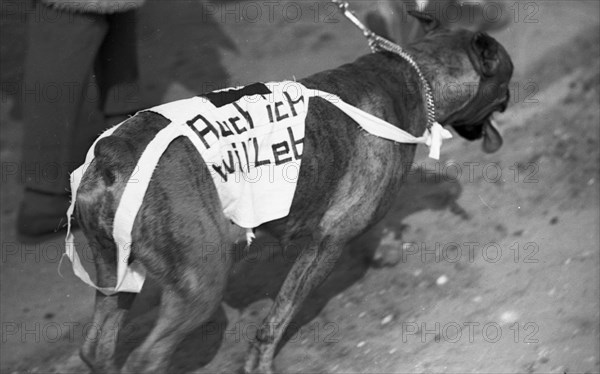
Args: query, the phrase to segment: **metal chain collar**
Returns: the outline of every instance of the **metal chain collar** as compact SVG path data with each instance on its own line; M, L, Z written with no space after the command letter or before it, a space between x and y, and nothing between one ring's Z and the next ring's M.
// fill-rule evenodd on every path
M430 84L425 78L419 66L414 60L402 47L395 43L376 34L362 24L352 11L349 10L349 5L347 1L337 0L330 0L334 3L337 4L347 18L351 21L363 32L373 53L383 51L393 52L401 57L409 63L415 70L424 89L424 98L426 106L427 118L427 129L431 129L435 121L435 106L432 92Z

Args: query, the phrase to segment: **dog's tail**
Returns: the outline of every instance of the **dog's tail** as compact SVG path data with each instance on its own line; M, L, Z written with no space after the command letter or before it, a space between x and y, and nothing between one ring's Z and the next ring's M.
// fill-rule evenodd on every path
M106 186L110 186L121 181L126 182L125 178L129 178L135 166L135 149L132 143L126 138L119 136L112 135L99 140L96 145L94 151L96 166L96 170L102 178Z

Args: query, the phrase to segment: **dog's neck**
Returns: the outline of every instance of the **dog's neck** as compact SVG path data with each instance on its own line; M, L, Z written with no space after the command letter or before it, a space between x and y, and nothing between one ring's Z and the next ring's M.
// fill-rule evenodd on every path
M467 55L461 56L455 56L442 64L439 57L423 51L412 49L405 50L411 55L429 84L433 94L434 100L435 120L443 124L448 117L468 104L477 92L480 80ZM365 79L378 79L378 83L387 91L393 101L397 112L408 112L409 118L420 118L426 114L427 106L424 100L424 93L425 89L415 70L410 63L400 56L391 52L383 52L364 56L355 62L360 66L371 66L364 69ZM406 128L413 133L418 134L425 130L423 121L417 121L419 124L417 128Z
M417 63L428 82L433 93L436 116L436 120L443 124L450 115L467 105L473 98L476 94L479 86L480 78L478 74L473 67L467 55L462 56L458 54L454 55L452 59L443 59L444 63L440 63L440 56L435 56L428 52L415 49L407 49L407 51Z
M416 136L422 135L426 128L426 117L427 109L423 94L424 88L414 68L402 57L391 52L365 54L354 62L335 69L321 72L300 81L310 88L315 88L338 95L345 101L387 121L394 123L394 116L401 128ZM460 69L453 65L440 64L439 59L420 51L407 49L428 81L434 94L435 120L441 123L453 113L468 103L473 95L465 95L464 84L475 82L473 93L477 91L478 76L465 55L469 68L463 68L462 58L456 58L454 64L461 64ZM460 88L456 95L451 94L456 87ZM463 71L473 72L464 74Z

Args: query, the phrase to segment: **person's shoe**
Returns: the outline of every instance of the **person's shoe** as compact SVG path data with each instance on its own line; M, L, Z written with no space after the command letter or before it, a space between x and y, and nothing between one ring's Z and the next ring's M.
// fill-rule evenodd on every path
M65 194L55 194L26 189L19 210L17 220L17 232L22 236L33 238L42 236L48 234L57 233L66 227L66 213L70 202L69 195Z

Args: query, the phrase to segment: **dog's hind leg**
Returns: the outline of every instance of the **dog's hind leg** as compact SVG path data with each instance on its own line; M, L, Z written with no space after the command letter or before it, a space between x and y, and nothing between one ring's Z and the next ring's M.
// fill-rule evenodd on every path
M119 373L115 363L115 350L117 342L118 332L137 294L131 293L119 293L109 296L97 291L96 294L95 307L92 324L88 327L80 353L82 360L88 364L94 373ZM114 249L95 251L95 259L97 278L97 282L100 287L113 287L116 282L116 262L114 256Z
M85 363L91 368L93 373L117 373L119 372L115 364L115 351L117 340L118 332L129 309L136 295L132 293L119 293L108 297L97 290L96 296L95 309L92 324L87 327L87 333L83 344L80 351L80 356Z
M189 334L209 318L218 306L221 299L222 290L216 290L206 286L202 290L180 289L169 286L163 288L158 319L154 328L146 339L128 358L121 372L138 374L147 373L167 373L171 356L178 344ZM226 282L216 282L216 286L222 285Z
M329 236L323 239L313 240L309 245L301 251L286 278L277 296L271 309L257 333L255 342L251 344L250 351L243 370L247 373L273 373L272 363L276 348L293 317L309 293L324 281L337 261L343 249L344 241L338 241Z
M122 369L122 373L167 373L172 355L180 342L203 323L205 323L219 307L227 281L228 270L232 261L222 256L222 252L207 255L204 247L210 243L226 243L224 237L222 241L214 236L210 239L190 241L187 246L180 243L173 243L177 248L167 248L160 252L163 254L168 251L177 252L172 258L177 260L174 264L163 264L169 260L161 261L155 258L155 262L164 262L150 271L162 287L161 301L158 317L155 325L143 343L131 353ZM140 252L149 252L151 248ZM151 249L155 254L157 249Z
M156 324L143 342L127 357L122 373L168 373L171 356L179 344L186 336L210 318L220 305L233 259L230 250L234 242L235 228L222 213L222 208L208 168L201 159L193 145L186 139L181 138L174 141L163 155L153 175L153 182L149 186L144 199L144 204L138 213L132 233L133 242L132 253L162 288L161 302Z

